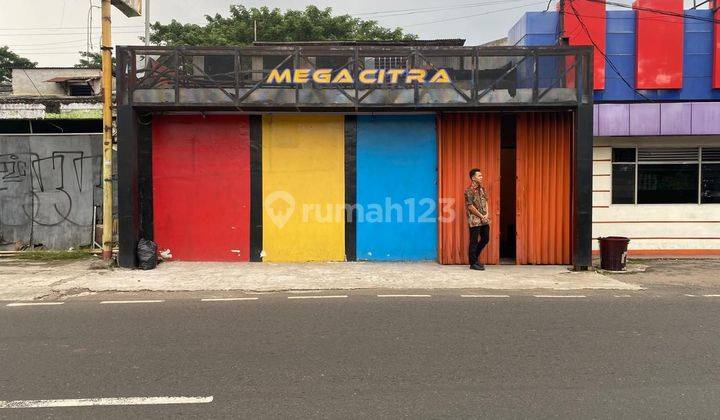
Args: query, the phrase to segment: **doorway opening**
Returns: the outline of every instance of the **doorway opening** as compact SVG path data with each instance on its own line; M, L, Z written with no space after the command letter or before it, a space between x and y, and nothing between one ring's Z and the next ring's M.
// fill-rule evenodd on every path
M516 170L516 128L517 120L515 114L506 114L502 116L500 138L501 142L500 173L500 264L516 264L516 181L517 177Z

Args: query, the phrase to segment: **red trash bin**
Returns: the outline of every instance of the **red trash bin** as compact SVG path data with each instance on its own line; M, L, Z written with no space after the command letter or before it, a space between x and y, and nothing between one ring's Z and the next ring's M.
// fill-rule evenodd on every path
M627 253L628 245L630 241L629 238L614 236L599 238L601 263L601 267L603 270L614 271L624 271L626 267Z

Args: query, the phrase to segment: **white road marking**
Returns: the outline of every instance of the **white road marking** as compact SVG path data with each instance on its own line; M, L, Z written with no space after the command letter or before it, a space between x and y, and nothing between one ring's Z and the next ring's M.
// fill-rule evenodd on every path
M286 298L291 299L330 299L345 298L349 297L346 295L310 295L306 296L289 296Z
M99 398L67 399L45 400L28 400L0 401L0 409L42 408L61 407L78 407L101 406L118 406L141 405L187 404L201 404L213 402L213 396L206 397L145 397Z
M586 296L584 295L534 295L535 298L586 298Z
M629 298L632 296L630 295L614 295L615 298Z
M696 295L692 294L686 294L683 296L690 297L696 297Z
M128 300L124 301L101 301L100 304L128 304L153 303L161 303L165 301L163 300Z
M382 295L377 295L378 298L430 298L431 296L432 295L412 294L384 294Z
M234 298L207 298L201 299L201 301L206 302L211 302L230 301L244 301L257 300L260 298L256 297L236 297Z
M508 298L511 296L507 295L461 295L462 298Z
M704 294L703 297L720 297L720 294Z
M61 305L65 303L63 302L15 302L17 303L12 303L5 305L8 307L12 307L33 306L44 306Z

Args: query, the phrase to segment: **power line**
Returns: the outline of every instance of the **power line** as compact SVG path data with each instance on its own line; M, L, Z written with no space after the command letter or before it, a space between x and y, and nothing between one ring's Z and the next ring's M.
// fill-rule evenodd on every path
M518 6L501 9L498 9L485 12L457 17L437 20L418 23L407 25L403 25L404 27L408 27L424 25L464 19L492 14L510 10L519 9L539 4L544 4L547 2L543 1L524 4Z
M610 5L633 10L649 12L663 15L688 19L696 20L713 23L720 23L720 20L698 16L688 15L684 13L681 13L651 8L630 5L611 1L599 0L587 0L589 1L606 5ZM569 0L571 4L573 0Z
M61 34L55 33L29 33L7 34L0 34L0 36L5 37L13 37L22 36L20 37L29 36L54 36L77 35L86 35L86 32L75 32L69 33L62 33ZM141 31L117 31L113 30L113 34L121 34L125 33L130 34L134 34L136 33L140 35Z
M70 52L30 52L26 53L20 52L20 54L23 54L28 56L41 55L79 55L79 51L74 51Z
M36 30L51 30L55 31L60 30L68 30L87 29L87 26L80 26L70 27L64 26L66 27L33 27L11 28L0 28L0 31L13 31ZM117 25L113 25L113 28L144 28L144 26L132 25L123 26ZM101 27L93 26L92 29L101 29Z
M612 18L605 16L583 15L577 15L574 13L567 11L563 12L573 16L580 16L589 19L612 20L636 20L653 21L669 23L676 23L676 20L670 20L666 18L660 17L651 17L645 16L641 17L635 15L626 17L618 16Z
M51 46L61 44L68 44L80 42L84 42L87 40L83 39L77 39L79 40L58 41L50 43L43 43L21 44L8 44L6 45L13 48L18 47L26 47L37 46Z
M353 16L365 16L381 14L385 13L408 12L433 9L438 9L459 8L468 6L471 7L477 5L481 5L485 3L465 3L463 4L452 4L441 7L436 6L419 8L401 9L381 11L366 12L348 13ZM490 2L495 4L495 1Z
M428 13L447 10L456 10L480 7L517 2L523 0L492 0L480 3L470 3L462 5L450 5L429 7L425 8L409 9L403 9L388 11L381 11L359 14L350 14L353 16L376 16L381 18Z
M677 20L671 19L664 17L638 16L635 14L632 16L617 16L613 17L592 15L581 14L577 15L573 13L566 10L564 13L575 16L581 16L588 19L613 20L636 20L653 21L669 23L677 23ZM696 16L688 15L683 15L682 18L685 19L693 20ZM695 19L698 20L709 22L704 19Z
M579 16L578 12L573 3L573 0L567 0L566 4L569 4L573 11L576 17L578 22L581 26L586 34L588 38L593 45L596 50L601 54L611 68L629 88L633 90L637 94L649 102L653 102L652 100L640 92L633 86L628 82L619 70L612 61L598 45L593 38L583 19Z

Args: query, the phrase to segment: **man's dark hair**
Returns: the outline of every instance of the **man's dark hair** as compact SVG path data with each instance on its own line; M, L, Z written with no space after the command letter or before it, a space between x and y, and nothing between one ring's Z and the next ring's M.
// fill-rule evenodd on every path
M469 175L470 179L472 179L476 173L481 172L481 170L477 168L474 168L470 170Z

